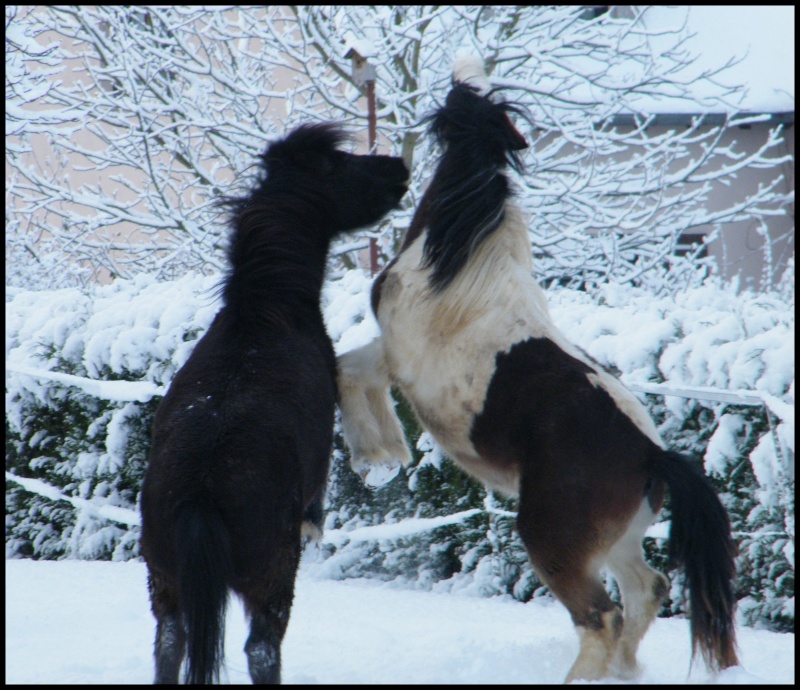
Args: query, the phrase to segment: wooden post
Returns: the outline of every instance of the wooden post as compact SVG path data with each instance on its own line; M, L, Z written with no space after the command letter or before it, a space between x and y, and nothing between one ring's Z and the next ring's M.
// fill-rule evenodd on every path
M354 82L357 86L365 86L368 100L368 126L369 152L372 156L377 153L375 82L376 75L374 66L368 63L369 46L365 49L362 43L358 49L354 46L349 47L345 54L345 58L350 59L352 63L352 74ZM377 242L375 238L371 237L369 243L370 267L372 277L378 272L379 262Z
M374 79L366 81L368 105L368 125L369 147L369 153L374 155L377 151L376 132L376 122L375 83ZM378 271L379 265L379 260L377 242L376 238L371 237L369 244L370 265L371 275L375 276Z

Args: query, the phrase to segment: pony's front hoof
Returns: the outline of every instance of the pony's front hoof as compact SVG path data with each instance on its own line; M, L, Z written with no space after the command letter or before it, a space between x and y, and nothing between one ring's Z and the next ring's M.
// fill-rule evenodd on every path
M376 488L385 485L395 477L399 473L400 465L390 466L382 464L378 465L373 465L364 468L359 474L364 484L369 487Z
M385 452L368 454L353 454L351 460L351 467L359 476L365 485L373 488L381 486L392 480L398 473L403 463L397 458L391 456Z
M322 537L322 529L316 524L309 520L303 520L301 527L301 542L304 546L311 542L318 543Z

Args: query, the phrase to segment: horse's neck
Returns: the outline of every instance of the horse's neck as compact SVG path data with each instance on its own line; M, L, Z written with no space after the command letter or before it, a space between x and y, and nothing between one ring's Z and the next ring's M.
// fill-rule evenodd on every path
M531 275L532 269L531 249L525 219L521 211L515 204L507 202L503 221L496 231L484 240L442 296L442 318L454 324L463 323L495 309L501 294L503 303L517 294L536 292L536 301L545 317L547 309L543 294Z
M282 323L317 322L320 316L320 296L325 270L328 246L326 242L302 242L298 238L303 237L303 229L295 228L295 238L282 236L273 242L254 242L241 248L238 259L231 268L225 291L226 304L246 319L277 321Z
M497 309L498 302L507 305L510 300L531 299L541 319L548 319L546 300L543 293L531 275L532 267L531 249L525 216L515 204L507 201L503 221L496 231L485 239L449 285L442 292L432 292L429 283L430 267L424 268L423 247L426 237L425 230L399 254L394 265L386 268L388 273L406 274L402 284L414 295L404 297L427 305L432 311L432 322L446 325L455 331ZM394 297L389 300L400 298L400 293L392 292Z
M468 302L481 301L481 295L488 295L496 285L522 275L530 275L533 269L530 243L526 220L521 210L512 202L505 203L503 220L497 230L483 240L453 281L451 294L458 295Z
M503 244L499 251L507 251L510 261L532 274L533 268L531 246L528 231L528 222L526 216L515 203L507 201L505 205L505 215L500 240Z

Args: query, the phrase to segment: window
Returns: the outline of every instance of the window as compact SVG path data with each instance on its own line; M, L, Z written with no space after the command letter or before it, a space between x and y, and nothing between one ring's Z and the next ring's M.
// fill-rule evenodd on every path
M580 13L580 18L587 21L595 19L605 14L610 10L610 6L583 6L583 10L581 14Z
M708 255L708 247L703 245L704 233L684 233L679 236L674 252L676 256L684 256L690 253L694 247L703 246L697 255L697 258L706 258Z

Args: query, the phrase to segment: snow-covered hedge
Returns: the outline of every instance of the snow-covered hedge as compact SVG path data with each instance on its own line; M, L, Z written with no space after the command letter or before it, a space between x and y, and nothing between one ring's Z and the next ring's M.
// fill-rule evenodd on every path
M702 458L729 511L740 552L738 561L740 613L746 621L792 627L794 618L794 309L781 294L738 294L732 289L709 284L673 296L655 297L645 292L607 286L596 299L584 294L556 293L550 297L551 310L559 328L600 362L620 372L622 380L629 384L652 382L676 389L699 389L698 395L714 396L717 391L755 391L765 404L754 406L675 396L647 396L646 401L668 445Z
M131 281L121 281L84 293L75 288L47 291L25 291L7 287L6 306L6 556L104 558L125 559L138 554L138 515L136 504L148 450L152 418L165 387L189 355L199 334L205 330L219 307L214 302L214 279L190 276L172 283L158 283L143 275ZM8 480L8 470L18 479Z
M72 289L36 292L7 289L6 306L6 557L124 559L138 555L138 492L147 454L152 417L165 388L219 308L213 278L190 277L163 284L143 276L82 292ZM554 319L566 335L631 385L688 388L745 392L764 401L763 405L742 405L668 395L643 395L670 446L701 456L730 511L739 548L739 605L746 621L778 627L793 626L794 522L794 412L793 309L776 294L737 294L731 289L709 284L672 297L656 297L644 290L609 286L596 295L556 289L548 293ZM338 434L329 492L326 532L313 567L326 577L375 576L413 586L486 595L505 593L524 600L546 592L532 572L513 528L514 503L488 494L439 453L417 426L402 399L398 408L417 451L414 464L378 491L365 488L348 468L347 453ZM368 310L370 280L358 271L347 271L328 280L323 298L329 331L340 353L368 341L378 329ZM663 566L663 529L657 526L645 544L650 558ZM669 607L681 605L681 591L676 583Z

